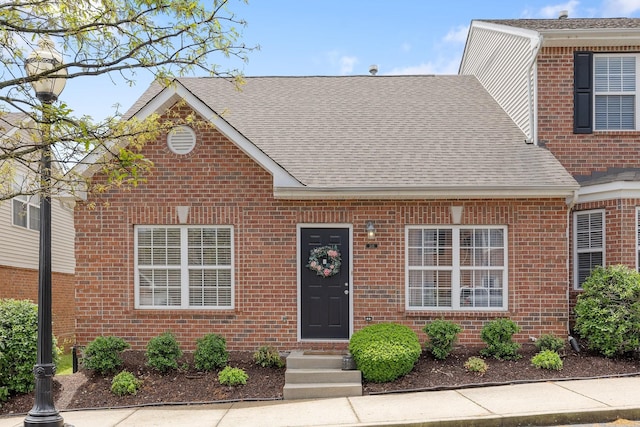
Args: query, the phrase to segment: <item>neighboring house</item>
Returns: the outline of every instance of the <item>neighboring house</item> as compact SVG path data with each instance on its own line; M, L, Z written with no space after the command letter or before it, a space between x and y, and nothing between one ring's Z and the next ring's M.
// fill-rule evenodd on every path
M527 142L527 136L473 76L357 76L353 77L249 77L240 92L227 80L210 78L180 78L164 90L154 83L129 112L141 118L157 113L170 117L194 113L215 127L180 127L143 147L143 154L156 165L145 183L128 191L111 190L76 204L77 335L80 346L100 335L118 335L140 350L150 338L168 330L174 332L185 349L193 349L196 339L211 331L225 336L229 349L253 350L266 342L281 350L345 348L351 333L371 323L391 321L408 325L418 332L427 322L442 317L462 324L461 342L480 344L480 328L491 319L509 316L523 328L518 340L546 333L566 335L570 310L567 297L568 217L579 185L547 149ZM313 269L313 248L333 249L319 275ZM79 171L98 184L105 179L98 167Z
M640 253L640 105L637 94L640 89L640 19L611 19L495 20L472 21L459 73L476 75L483 85L525 133L533 144L547 148L580 184L580 189L570 201L569 228L571 246L567 276L572 302L580 291L581 285L595 266L620 264L638 269Z
M0 203L0 298L28 299L38 303L39 226L40 205L38 196L19 196ZM53 331L60 345L69 345L75 341L75 304L74 291L75 281L74 272L75 268L73 208L66 202L54 197L52 203L52 303ZM31 138L29 128L34 128L33 124L20 113L3 113L0 117L0 144L6 144L17 141L27 141ZM7 186L2 191L8 190L12 192L33 184L35 179L25 166L0 162L2 166L10 166L13 178L11 183L2 183Z

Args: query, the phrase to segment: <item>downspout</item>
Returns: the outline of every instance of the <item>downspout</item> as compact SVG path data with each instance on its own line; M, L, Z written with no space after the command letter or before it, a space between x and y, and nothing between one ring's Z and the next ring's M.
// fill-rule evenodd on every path
M580 350L578 342L571 336L570 325L571 310L570 307L570 291L571 287L570 272L570 265L571 253L569 253L566 259L566 269L567 285L566 289L567 315L567 322L566 326L567 330L568 341L574 351L579 352ZM573 195L567 198L566 202L568 207L567 209L566 228L566 246L569 251L570 245L570 235L571 213L578 200L578 190L574 190Z
M537 116L536 118L537 95L532 86L532 80L537 81L537 76L532 75L535 67L538 54L542 45L543 40L543 36L539 34L536 42L532 48L531 56L527 70L527 92L529 115L529 137L526 143L538 145L537 136Z

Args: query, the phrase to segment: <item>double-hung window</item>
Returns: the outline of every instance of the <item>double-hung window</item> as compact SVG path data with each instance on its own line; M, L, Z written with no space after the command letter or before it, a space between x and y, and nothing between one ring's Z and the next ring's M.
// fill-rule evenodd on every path
M224 309L233 308L234 285L233 278L233 228L229 226L135 226L135 299L137 308L204 309Z
M594 55L594 98L595 130L632 130L637 129L636 102L637 75L636 70L636 55Z
M447 310L502 310L507 308L507 227L474 227L464 226L442 227L408 226L406 232L406 307L410 310L438 309Z
M33 230L40 230L40 208L39 197L36 195L29 196L23 195L13 197L12 204L12 211L13 225L26 228Z
M637 97L640 80L638 59L640 55L625 53L596 53L588 51L575 51L574 56L574 133L587 134L595 131L622 130L640 130L640 108Z
M605 266L605 233L604 210L574 212L574 280L576 289L581 289L583 283L597 266Z

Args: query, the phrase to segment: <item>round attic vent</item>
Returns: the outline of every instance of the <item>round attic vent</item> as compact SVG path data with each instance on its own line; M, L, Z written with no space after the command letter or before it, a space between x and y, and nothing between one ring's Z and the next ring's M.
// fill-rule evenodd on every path
M196 142L196 136L194 131L189 126L177 126L170 131L167 136L167 144L169 149L174 153L180 155L184 155L190 153L194 149Z

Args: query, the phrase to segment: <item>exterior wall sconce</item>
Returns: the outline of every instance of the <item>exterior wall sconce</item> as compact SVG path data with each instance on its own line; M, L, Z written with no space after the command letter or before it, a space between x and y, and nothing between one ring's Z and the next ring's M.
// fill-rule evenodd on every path
M375 227L373 221L367 221L366 225L365 230L367 234L367 238L371 240L375 238L376 232Z
M461 222L462 214L463 210L463 206L452 206L450 207L451 219L453 224L460 224Z

